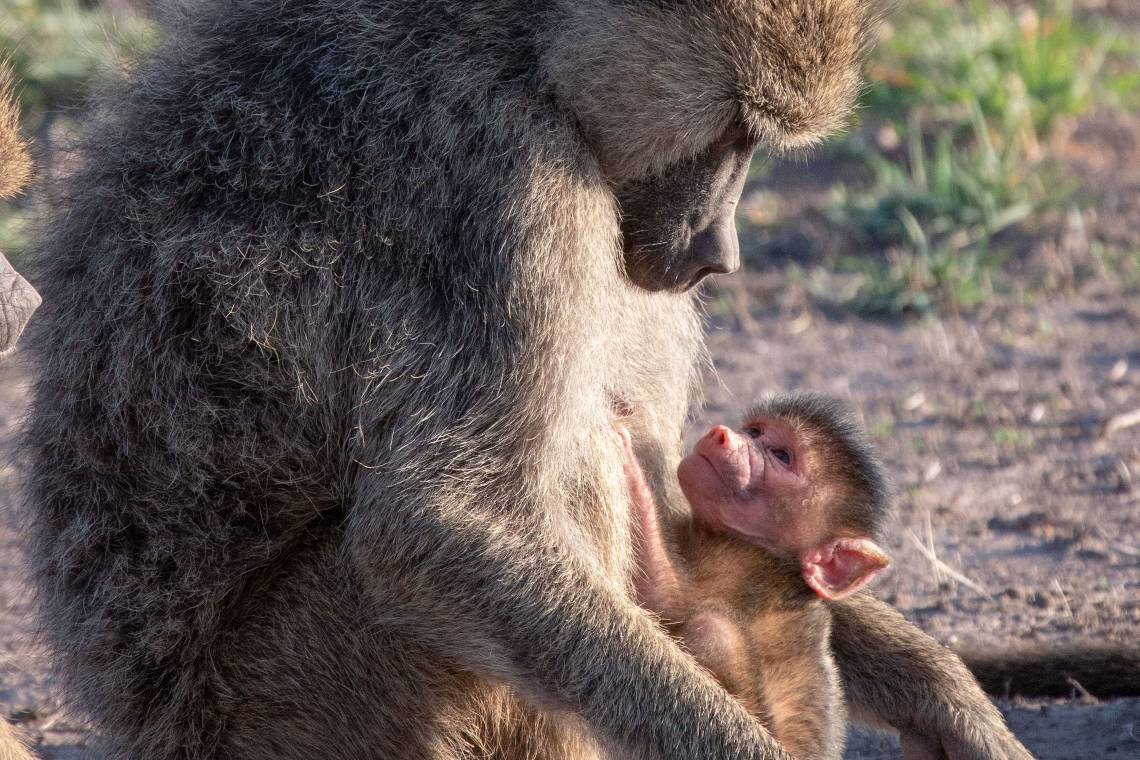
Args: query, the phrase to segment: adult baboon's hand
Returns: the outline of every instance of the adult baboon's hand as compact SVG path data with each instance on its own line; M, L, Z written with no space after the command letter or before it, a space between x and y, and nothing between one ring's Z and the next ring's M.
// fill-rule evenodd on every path
M12 351L28 320L41 302L39 295L25 279L18 274L2 254L0 254L0 359Z

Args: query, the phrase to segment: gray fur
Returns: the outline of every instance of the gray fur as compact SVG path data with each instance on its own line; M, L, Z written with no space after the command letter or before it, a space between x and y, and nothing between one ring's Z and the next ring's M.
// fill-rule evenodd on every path
M691 294L637 289L623 276L616 186L698 154L736 118L785 142L814 138L850 106L863 20L858 0L586 0L216 0L188 11L161 50L110 97L63 186L37 257L45 305L30 342L38 377L25 434L34 568L46 632L72 698L89 714L114 760L506 757L781 758L771 738L633 605L628 590L629 526L619 462L596 453L609 444L612 399L630 400L631 427L660 484L674 465L702 340ZM630 113L677 112L667 124L615 124L600 118L587 104L624 93ZM783 79L765 66L778 30L791 61L827 60L820 77ZM628 77L630 62L653 60L674 101ZM793 92L803 93L793 119L765 120ZM639 34L615 46L600 23L612 20ZM704 51L670 49L679 38L704 40ZM643 17L671 19L643 29Z

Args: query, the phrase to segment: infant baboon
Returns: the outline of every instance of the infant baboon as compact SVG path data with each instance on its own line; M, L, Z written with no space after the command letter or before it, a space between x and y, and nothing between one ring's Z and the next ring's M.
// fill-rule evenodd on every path
M160 45L102 105L45 227L35 280L46 298L28 345L38 373L25 433L32 555L44 623L72 698L87 711L114 760L518 757L783 758L772 737L635 604L626 583L632 558L629 509L619 461L597 456L611 441L611 397L630 399L630 426L649 479L667 492L703 346L693 286L738 264L732 217L753 151L762 140L782 146L809 144L841 122L859 88L859 59L867 34L864 0L215 0L188 4ZM958 737L978 751L1017 746L982 693L952 671L938 670L885 700L855 664L852 688L866 713L941 741ZM896 660L926 662L937 645L917 632L900 653L878 626L886 608L874 602L849 608L852 647L877 647Z
M716 678L763 722L795 757L829 760L841 757L846 736L846 713L842 689L830 645L830 614L823 600L846 599L890 563L875 541L890 504L881 464L855 419L837 400L805 394L772 398L749 411L739 432L718 424L702 437L678 468L680 484L694 515L671 548L661 529L656 504L624 431L620 431L633 506L639 526L635 584L641 605L659 615L663 623Z

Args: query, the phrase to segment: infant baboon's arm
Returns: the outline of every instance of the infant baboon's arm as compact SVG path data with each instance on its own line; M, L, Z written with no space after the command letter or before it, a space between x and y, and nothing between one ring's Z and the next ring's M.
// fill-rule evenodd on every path
M628 430L619 426L615 431L620 444L624 471L638 531L634 546L635 566L634 586L639 604L661 616L666 621L683 621L686 611L681 607L685 601L684 579L677 565L676 559L665 541L655 499L634 453Z

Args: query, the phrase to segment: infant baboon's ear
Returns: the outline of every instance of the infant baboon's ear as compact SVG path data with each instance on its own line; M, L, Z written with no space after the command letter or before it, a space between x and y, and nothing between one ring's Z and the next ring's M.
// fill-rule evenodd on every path
M835 540L806 552L801 559L803 576L808 585L823 599L833 601L847 598L864 587L882 570L890 564L889 556L871 540L863 538L847 538Z

